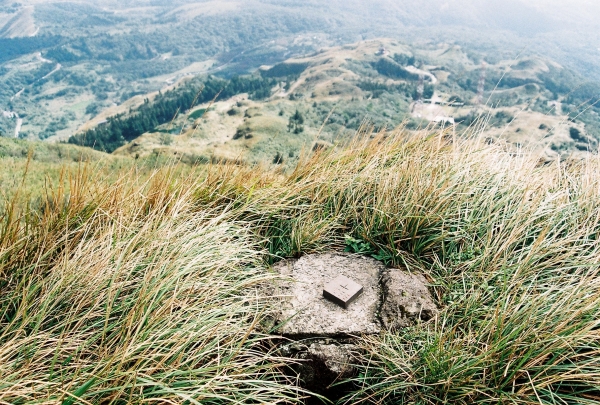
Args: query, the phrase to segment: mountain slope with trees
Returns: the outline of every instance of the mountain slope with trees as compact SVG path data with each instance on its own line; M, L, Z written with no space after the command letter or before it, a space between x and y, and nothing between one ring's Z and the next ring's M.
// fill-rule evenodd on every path
M236 77L228 81L209 76L199 77L129 112L110 118L107 123L72 138L72 142L110 151L138 156L173 153L190 155L191 161L239 160L256 163L275 161L292 166L303 149L347 143L362 125L373 125L376 129L393 128L401 124L412 130L429 126L443 125L461 134L477 131L493 142L499 141L516 150L522 148L538 150L542 160L552 160L559 156L584 156L587 152L596 150L600 139L600 111L594 85L586 83L584 78L554 62L539 57L491 62L484 55L447 44L411 47L394 40L374 40L322 50L309 56L262 68L252 75ZM482 76L485 80L484 94L477 93ZM153 119L153 113L163 111L160 120ZM164 98L172 98L166 111Z
M477 2L470 0L436 0L431 7L423 7L413 0L399 4L391 0L314 2L253 0L243 2L232 0L202 2L183 0L163 4L139 0L125 1L43 1L0 2L0 26L26 10L31 10L37 32L34 37L0 38L0 48L7 51L0 55L0 110L13 111L23 118L21 137L31 139L65 140L96 114L122 104L133 96L157 91L189 74L218 74L225 78L249 73L264 64L273 65L295 56L306 55L326 47L381 37L401 38L409 43L422 44L442 38L449 43L484 54L493 61L515 58L525 49L523 57L540 54L588 77L589 81L599 81L600 52L596 52L597 44L590 40L597 31L597 21L589 18L590 5L583 7L578 0L567 9L555 1L542 5L538 2L511 1ZM528 24L522 24L521 15L528 15Z

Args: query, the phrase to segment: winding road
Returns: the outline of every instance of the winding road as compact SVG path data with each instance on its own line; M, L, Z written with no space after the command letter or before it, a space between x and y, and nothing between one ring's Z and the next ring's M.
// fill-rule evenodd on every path
M438 80L436 76L431 73L417 68L413 66L406 66L405 69L411 73L424 76L429 77L431 81L431 84L437 84Z
M22 128L23 124L23 119L19 117L17 113L8 111L8 113L14 114L17 120L14 135L15 138L18 138ZM53 74L59 71L62 67L61 63L57 63L56 67L50 72L41 78L36 81L36 83L47 78ZM41 62L46 63L51 63L51 61L42 57L41 53L37 53L36 55ZM23 87L21 90L11 97L11 101L21 96L25 90Z
M13 101L14 99L19 97L25 90L25 88L22 88L21 90L16 93L16 94L12 96L10 100Z
M43 80L47 78L53 74L59 71L62 67L63 66L59 63L57 63L57 64L54 70L53 70L44 76L40 79L37 81Z

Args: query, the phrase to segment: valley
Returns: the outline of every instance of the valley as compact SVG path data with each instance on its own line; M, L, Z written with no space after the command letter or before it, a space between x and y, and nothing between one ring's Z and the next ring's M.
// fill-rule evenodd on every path
M566 28L558 23L553 29L541 27L557 21L556 4L532 26L539 47L532 47L519 30L496 19L502 27L482 31L482 27L490 23L489 11L468 0L438 1L432 10L423 10L409 1L402 9L386 0L376 0L372 7L353 0L341 9L338 1L301 7L292 2L254 0L242 3L238 1L176 1L173 7L139 0L70 2L24 0L20 2L0 2L0 46L4 51L0 56L0 110L16 113L21 121L19 131L16 119L0 117L0 131L5 137L17 133L23 139L63 142L116 114L126 112L160 90L165 91L197 76L213 75L227 80L235 76L255 74L261 66L274 66L287 60L301 60L322 50L388 37L395 38L421 57L418 66L404 62L402 70L413 78L402 83L411 89L391 90L384 86L398 86L405 78L383 75L366 65L364 56L352 55L356 69L341 62L328 68L345 72L340 80L330 76L327 68L321 69L326 77L310 76L316 85L314 91L304 82L309 76L295 78L291 84L306 98L294 101L311 117L305 127L308 132L321 127L327 114L307 112L316 101L325 110L344 99L345 106L336 108L323 130L328 141L358 127L356 123L368 118L377 126L398 124L405 121L411 126L420 125L419 120L451 122L450 117L462 118L461 123L472 122L477 88L482 61L491 65L484 96L490 109L481 108L479 112L499 113L498 107L517 119L491 135L506 137L514 145L537 144L540 136L544 137L546 155L577 153L588 148L564 135L570 130L567 121L593 139L600 137L596 107L598 74L585 66L594 58L570 42L561 42ZM434 101L414 104L413 95L397 96L404 91L414 92L422 75L424 92L435 86ZM524 135L526 125L518 124L534 112L538 130L541 125L554 129L552 134L534 132L531 139ZM531 75L532 67L519 70L510 64L541 59L548 61L549 70ZM548 113L547 102L557 102L565 97L566 110ZM451 24L439 25L439 11L464 26L459 30ZM466 99L466 108L451 108L446 102L453 96ZM580 21L583 27L592 29L593 21L568 13L570 21ZM537 5L522 6L515 3L514 11L544 10ZM462 17L457 10L464 6L473 12ZM563 51L565 45L574 51L567 58ZM359 20L359 15L373 16L366 22ZM585 53L586 63L574 64ZM344 95L347 90L355 93L354 99ZM395 10L391 13L377 13L384 9ZM385 114L376 109L380 105L384 106ZM499 118L489 122L497 127ZM377 75L376 84L368 75ZM362 89L374 84L380 88ZM322 95L321 88L333 94ZM352 115L341 119L340 113Z
M502 142L509 149L535 151L542 162L562 157L582 157L597 148L600 124L596 108L568 91L575 82L569 71L554 62L537 57L486 63L483 55L470 54L456 45L440 44L416 48L391 39L382 39L323 49L309 56L293 58L281 63L264 67L239 79L260 82L262 87L260 98L230 89L225 96L218 87L229 88L227 82L213 84L214 90L209 94L203 88L207 76L192 77L169 87L173 98L181 91L205 102L173 108L168 118L146 133L128 132L123 142L111 137L111 115L126 123L129 116L138 121L136 107L148 99L151 105L158 92L136 97L108 114L103 113L82 127L72 142L100 148L108 142L97 137L110 137L112 146L106 151L137 158L157 155L174 156L189 162L239 161L252 164L275 163L291 168L302 154L316 148L342 146L351 140L361 126L373 126L376 131L404 126L409 130L443 127L462 136L484 137L490 142ZM294 116L303 122L294 129ZM94 125L103 127L95 132Z

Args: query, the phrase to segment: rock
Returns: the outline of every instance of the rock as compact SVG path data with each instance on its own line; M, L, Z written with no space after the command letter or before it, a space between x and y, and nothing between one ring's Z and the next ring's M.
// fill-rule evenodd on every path
M373 259L362 256L340 253L309 255L296 260L282 261L274 267L281 274L290 278L289 280L281 283L276 293L280 298L281 311L277 316L282 325L280 331L283 335L295 339L309 337L344 337L378 333L381 329L377 316L381 291L379 284L380 275L385 268L383 264ZM323 286L340 275L345 276L363 286L363 293L345 309L323 298Z
M437 316L438 310L430 293L427 287L427 280L421 275L412 274L402 270L396 269L386 269L383 273L381 282L383 293L383 300L380 315L384 328L388 330L394 330L399 328L411 326L420 321L427 321Z
M352 352L355 348L355 345L346 344L344 345L328 344L324 342L318 342L316 343L312 343L308 348L308 355L317 361L322 362L322 368L325 369L337 378L345 378L350 376L353 374L354 368L352 364Z
M291 342L282 348L282 356L295 359L292 368L301 381L304 388L333 400L342 398L349 386L335 384L352 377L356 371L355 365L361 361L359 351L355 344L357 336L380 333L384 329L391 330L412 325L421 320L428 320L437 315L437 309L426 285L427 281L424 277L396 269L386 269L382 263L372 258L344 253L331 253L316 255L308 255L296 260L289 260L278 263L274 268L284 279L275 285L271 284L261 293L274 297L279 305L269 328L274 327ZM363 287L362 293L345 308L324 298L323 293L324 285L342 275Z
M352 378L356 372L354 354L358 349L352 344L330 339L313 339L300 342L296 342L286 346L283 351L285 356L299 360L294 368L302 381L302 386L310 391L324 396L330 399L336 399L342 397L345 392L345 386L332 386L344 379Z

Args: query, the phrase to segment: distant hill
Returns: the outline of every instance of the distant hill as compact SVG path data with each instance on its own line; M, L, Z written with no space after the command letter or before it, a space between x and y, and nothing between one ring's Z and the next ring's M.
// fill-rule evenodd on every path
M7 15L0 24L0 38L6 38L29 37L36 35L38 30L35 25L33 14L34 10L33 6L29 7L19 8L17 12L12 15Z
M594 85L586 84L573 91L582 77L552 61L536 57L486 62L484 56L454 45L442 44L412 47L391 39L382 39L325 49L308 56L261 68L252 75L236 79L234 83L255 83L261 90L248 95L239 84L199 77L161 97L154 111L164 111L168 106L163 99L168 96L172 106L162 120L153 118L150 107L122 111L117 122L110 118L96 129L78 135L72 142L93 146L115 153L139 157L154 154L178 155L189 161L237 161L293 164L301 152L325 145L344 144L364 124L389 129L401 125L414 129L441 124L461 134L476 133L492 142L499 139L510 147L538 150L542 159L554 159L557 155L570 156L596 150L600 136L600 121L593 97ZM296 112L303 118L298 131L294 119ZM484 93L478 93L482 80Z
M188 76L215 74L226 78L255 71L260 65L274 65L290 58L311 54L323 48L383 37L400 38L418 48L443 41L480 54L490 63L540 55L584 76L575 88L583 82L600 80L600 51L593 39L598 27L594 12L598 6L583 0L576 0L567 6L558 1L513 1L434 0L425 7L418 1L375 0L368 2L356 0L340 1L247 0L243 2L232 0L206 1L178 0L164 3L139 0L117 1L22 0L0 2L0 110L17 113L24 121L18 135L23 138L56 141L68 139L83 124L100 113L113 110L134 96L156 92Z

